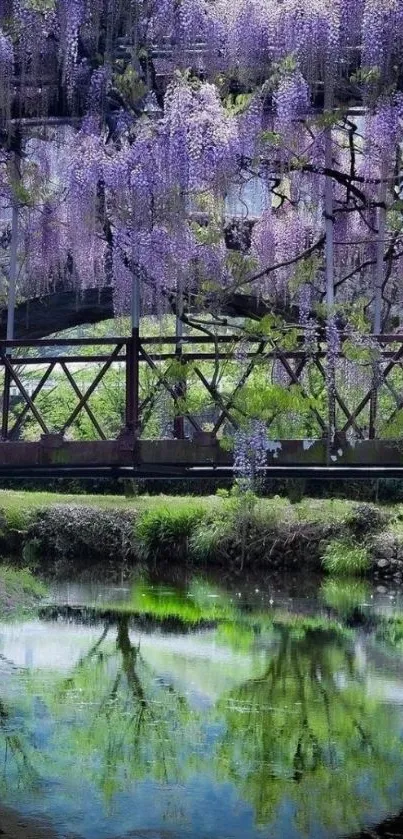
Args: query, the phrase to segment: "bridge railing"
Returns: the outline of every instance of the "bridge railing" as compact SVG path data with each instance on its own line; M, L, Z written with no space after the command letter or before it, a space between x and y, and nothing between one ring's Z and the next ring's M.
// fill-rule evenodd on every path
M350 436L358 439L399 436L400 420L403 429L403 350L403 335L372 336L362 348L346 338L336 356L331 356L323 342L317 341L313 348L301 343L291 349L263 336L240 339L237 334L199 335L94 339L90 338L2 341L0 347L1 437L3 441L25 439L51 434L103 440L115 438L124 432L128 435L181 438L208 435L212 440L237 429L242 418L247 387L266 392L273 402L271 415L266 414L266 423L273 439L286 438ZM274 388L296 394L296 408L289 402L285 412L276 406ZM115 414L113 424L108 419L108 404Z
M27 426L34 426L34 430L41 434L68 434L80 416L86 415L96 438L104 440L108 437L102 427L102 418L97 417L91 405L91 398L112 367L118 365L124 371L127 366L127 340L120 338L107 339L60 339L4 341L0 343L0 370L2 377L1 436L3 441L20 439L27 431ZM54 417L49 409L51 402L57 403L62 386L68 384L73 403L68 399L65 412ZM79 381L83 371L89 372L85 386Z

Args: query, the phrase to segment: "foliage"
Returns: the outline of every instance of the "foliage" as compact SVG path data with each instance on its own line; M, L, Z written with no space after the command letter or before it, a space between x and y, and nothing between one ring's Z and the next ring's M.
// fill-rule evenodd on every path
M88 406L98 421L107 439L115 439L124 427L125 417L125 384L124 371L120 369L111 369L101 381L88 401ZM37 407L47 426L51 431L60 431L77 405L78 399L74 389L62 373L53 373L50 388L41 392L36 401ZM66 432L66 438L92 440L99 435L88 413L83 409ZM73 373L74 381L81 392L85 393L102 366L93 364ZM22 435L26 440L37 439L39 427L35 417L29 414L23 426ZM25 386L36 382L36 376L25 372L24 376ZM15 410L17 414L21 407L17 400Z
M402 796L400 703L387 697L393 673L392 691L396 691L396 664L381 658L375 692L367 688L372 669L372 643L361 637L359 650L353 642L355 635L336 622L319 615L294 614L293 610L255 607L229 592L198 579L184 589L139 583L133 587L126 612L110 612L117 604L109 604L97 623L78 617L52 623L53 644L44 644L40 629L20 628L22 639L28 639L35 666L10 669L0 697L0 749L3 759L0 787L3 804L19 807L27 802L33 813L57 818L61 829L74 815L75 830L81 833L90 816L92 830L100 833L112 813L115 833L177 832L200 816L200 803L208 802L214 830L237 836L275 835L280 819L283 836L285 802L292 807L293 831L298 838L322 831L351 835L384 813L397 811ZM16 640L4 634L2 653L11 662ZM165 629L169 616L182 620L169 637ZM60 638L67 653L63 659L55 648ZM152 823L148 820L150 787L153 792ZM394 650L399 651L398 626L395 622ZM79 754L79 784L72 770ZM144 633L145 615L155 620ZM223 787L231 787L231 797L221 795ZM368 797L368 777L371 782L371 803ZM127 808L128 796L137 805ZM62 797L55 795L54 789L62 789Z
M178 292L186 297L185 326L221 338L229 324L219 314L234 297L246 295L263 303L261 323L237 318L234 328L241 339L253 335L272 356L236 389L234 368L213 363L202 371L220 398L236 393L231 407L242 427L255 420L264 424L266 438L316 436L343 421L351 392L362 400L380 351L370 332L398 320L402 252L396 245L402 230L399 174L394 163L402 142L402 68L403 22L399 2L334 0L328 4L262 2L235 0L229 14L226 2L164 0L160 3L87 0L9 0L0 8L0 195L5 208L0 234L4 255L4 286L8 282L10 247L8 211L17 202L21 224L17 269L20 299L64 287L80 289L113 284L116 311L128 313L134 274L139 278L143 311L163 317ZM202 389L189 361L187 394L163 404L160 366L142 375L145 400L157 393L157 410L170 421L175 414L192 410L203 416L214 411L214 399ZM112 399L103 384L89 402L104 418L107 435L116 435L124 419L122 380L110 376ZM76 396L55 377L60 396L51 407L44 390L36 400L51 425L63 424ZM402 428L392 389L381 387L378 431L389 438ZM281 367L281 352L303 348L311 360L299 370ZM70 433L83 440L93 434L90 418L83 412ZM152 416L151 408L143 434L166 436ZM368 400L353 424L366 432L369 416ZM34 119L34 143L29 122L16 132L14 114ZM189 52L197 42L201 66L189 68ZM318 373L316 350L328 351L322 375ZM174 361L163 370L169 382L179 374ZM361 107L360 121L350 120L350 109ZM25 428L28 437L39 432L33 421ZM79 370L74 372L82 388L88 383ZM345 361L338 354L343 330ZM388 378L395 390L400 370ZM71 116L79 128L64 129ZM337 390L336 418L330 419ZM58 117L48 132L46 119ZM39 69L33 86L31 68ZM297 14L305 26L294 26ZM17 148L18 178L13 153Z
M7 537L16 530L24 547L24 560L34 567L42 567L65 577L73 567L76 573L98 574L103 561L105 574L125 568L127 573L135 560L145 560L152 563L162 560L180 565L185 559L196 564L244 565L248 567L266 566L275 568L320 567L324 543L335 538L351 546L352 527L363 527L369 515L379 528L387 524L392 511L359 505L340 499L304 499L294 505L282 497L258 498L252 493L241 494L236 486L231 492L223 490L214 495L201 497L181 496L136 495L132 497L0 491L0 501L2 550L6 553ZM391 534L400 532L399 508L395 508Z
M314 568L319 566L320 546L323 539L329 538L338 526L313 519L309 516L298 518L298 509L293 516L289 507L261 503L249 493L244 503L242 495L231 499L231 503L221 513L206 515L194 530L189 545L191 557L197 562L206 563L213 561L225 565L235 565L241 568L268 566L273 569L282 568L309 567Z
M117 568L125 569L134 556L133 539L134 516L132 512L121 510L102 510L82 505L61 504L38 510L28 529L26 556L32 561L36 560L48 573L69 578L74 568L87 567L91 568L102 562L105 575L110 567L116 572Z
M203 508L195 501L189 500L187 504L181 507L177 507L174 501L167 507L157 507L141 514L136 522L134 533L138 554L144 559L156 562L161 558L168 559L174 557L182 561L187 556L189 539L194 529L203 516Z
M208 516L203 518L196 526L191 534L189 548L192 558L198 563L207 563L213 561L219 554L223 547L224 542L233 533L234 521L234 517L224 513L215 517Z
M298 638L283 628L279 633L279 651L275 659L268 659L263 678L250 680L232 691L226 730L219 754L222 770L227 766L244 796L252 803L258 825L267 825L281 806L285 787L295 809L294 823L300 835L310 835L314 824L323 818L328 830L338 830L341 822L349 821L349 832L357 828L357 797L351 795L351 777L346 778L347 764L356 764L355 778L367 761L373 766L374 752L380 757L382 750L382 738L370 738L373 749L364 756L368 724L372 732L371 713L377 713L370 701L363 702L359 692L346 678L346 688L339 690L334 674L351 672L344 656L346 648L329 639L327 644L320 630L304 633ZM326 814L322 812L323 800L317 791L323 780L323 762L334 768L343 766L343 772L332 771L332 780L327 790ZM249 718L253 718L254 726L241 725L237 711L240 706L248 709ZM359 718L364 723L359 736L356 725ZM236 751L244 756L241 764L236 759ZM269 777L266 770L268 758L272 768ZM309 668L308 662L315 661L317 670ZM347 805L340 810L340 795ZM249 771L242 771L245 762ZM357 758L361 752L362 762Z
M352 542L345 539L333 539L327 543L323 550L322 557L323 568L329 573L339 576L358 576L366 573L370 567L370 561L367 547L359 547Z
M360 539L385 529L390 521L390 516L388 512L374 505L364 504L359 504L353 510L346 520L347 525L356 539Z
M314 404L314 400L304 397L299 386L293 385L286 389L279 384L269 384L267 380L267 371L262 367L251 380L241 389L236 399L236 407L242 416L262 419L267 425L273 425L273 419L294 412L303 416L308 413L310 409Z
M18 500L14 498L12 494L10 494L7 504L0 508L0 515L4 517L4 527L9 530L24 531L27 529L32 517L32 512L28 498L26 505L21 505Z
M225 622L233 620L238 617L236 607L231 603L227 594L220 589L214 588L201 578L194 578L186 589L150 585L145 579L135 582L132 588L130 598L122 603L113 604L111 608L130 613L151 615L155 620L165 620L169 618L178 618L187 626L216 621Z
M299 385L291 381L279 359L270 359L263 353L254 360L245 384L236 391L244 371L244 362L236 357L238 349L234 342L235 357L223 360L217 365L212 361L178 363L175 359L157 365L157 370L140 364L140 394L145 403L143 437L149 439L173 436L174 416L192 414L203 429L210 430L217 418L220 404L231 403L231 414L250 439L251 448L255 445L251 422L261 422L265 458L271 441L285 439L314 439L319 435L318 414L326 425L328 417L328 402L325 383L313 360L307 359L302 380ZM90 397L88 404L109 440L117 437L125 424L125 371L120 363L112 366ZM60 430L77 404L77 396L67 378L55 368L45 387L36 398L36 404L50 430ZM355 364L345 361L340 363L337 373L337 390L348 405L353 381L356 399L365 397L369 383L365 362ZM401 412L394 413L393 395L385 386L379 393L377 436L396 439L401 436ZM258 339L261 333L279 334L275 341L284 350L286 346L295 347L295 329L281 329L277 317L269 315L256 324L251 322L244 327ZM89 364L94 348L82 347L83 354L89 356L88 365L70 368L79 391L85 392L101 369L100 363ZM99 436L87 412L83 409L66 431L67 438L89 440ZM230 421L223 423L217 434L223 447L230 451L237 448L236 434ZM37 439L41 429L29 411L19 434L26 439ZM39 382L39 370L27 365L18 371L26 388L31 391ZM153 318L144 317L141 330L149 337L158 336L159 330ZM397 366L389 375L389 382L397 391L402 387L401 372ZM174 399L163 384L163 377L170 388L185 383L184 394ZM174 334L174 322L168 315L160 325L165 334ZM110 336L114 324L109 323L95 330L97 337ZM207 382L215 382L215 399L200 379L196 367ZM22 408L21 399L14 395L11 403L16 416ZM336 409L337 424L343 424L345 417L340 406ZM364 427L368 420L368 405L359 417ZM185 420L185 433L191 436L194 430ZM122 324L115 327L118 332L129 328L122 318ZM357 352L364 352L360 342L353 339ZM212 341L223 331L218 327L213 330ZM205 350L202 344L195 344L195 351Z

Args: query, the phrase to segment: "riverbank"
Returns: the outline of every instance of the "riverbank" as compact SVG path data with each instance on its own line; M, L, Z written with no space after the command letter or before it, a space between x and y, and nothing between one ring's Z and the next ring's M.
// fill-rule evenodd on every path
M36 579L31 571L26 569L15 569L8 566L0 566L0 619L33 611L37 608L41 601L45 596L47 591L46 587L40 580Z
M14 567L27 567L44 576L59 579L125 579L147 568L162 568L173 563L198 568L220 567L237 571L256 569L279 571L294 571L300 569L346 575L365 575L403 582L403 505L384 506L372 504L358 504L349 500L305 498L296 504L278 496L260 499L248 494L239 496L223 492L207 497L137 496L127 499L120 496L60 495L48 493L0 492L0 554L7 562L11 556Z
M57 835L50 826L41 821L36 821L15 812L0 805L0 834L3 839L56 839Z

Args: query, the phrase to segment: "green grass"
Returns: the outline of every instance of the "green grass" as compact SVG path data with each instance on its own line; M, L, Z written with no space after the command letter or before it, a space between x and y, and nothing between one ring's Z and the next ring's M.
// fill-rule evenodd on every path
M47 588L42 582L35 578L29 570L25 569L18 570L5 566L0 566L0 618L15 613L19 614L22 612L31 611L47 593Z
M66 494L46 492L35 492L0 490L0 512L4 513L8 526L17 529L24 529L32 515L40 509L47 508L60 504L73 504L100 509L108 509L127 510L140 513L148 511L161 509L176 510L188 507L189 502L196 504L196 498L189 496L169 496L165 495L153 496L136 496L128 498L116 495ZM209 510L217 507L221 507L228 502L216 496L208 496L197 501L204 510Z
M146 513L149 518L147 524L150 530L152 517L161 521L174 516L176 523L182 514L185 518L189 510L192 516L195 506L205 514L219 515L221 520L234 509L234 499L215 495L196 497L191 496L143 495L127 498L123 496L105 495L66 494L46 492L35 492L0 490L0 516L4 515L6 528L21 531L26 530L30 520L38 510L60 504L73 504L100 509L128 510L141 516ZM318 521L342 521L350 514L354 506L353 502L338 500L325 500L305 499L298 504L291 504L287 499L277 496L273 498L257 500L254 508L256 516L263 518L269 514L279 522ZM209 534L205 534L207 542Z
M341 539L334 539L328 542L324 549L322 557L322 563L325 570L329 573L338 576L359 576L364 574L369 570L370 562L368 551L366 547L360 547L349 541Z
M263 637L273 637L273 631L280 631L284 627L294 638L303 638L308 633L320 632L338 636L349 634L338 621L322 617L309 617L275 609L245 609L237 599L233 600L227 593L199 578L192 581L188 590L183 590L161 586L152 586L145 580L140 580L133 585L130 597L127 601L103 604L96 608L99 613L113 611L119 613L134 615L146 615L162 622L173 618L193 627L205 621L216 623L217 641L225 643L233 649L247 651L258 641L260 643Z
M187 506L191 503L196 504L207 512L215 510L225 510L233 504L233 499L215 495L201 497L158 495L141 495L128 498L115 495L66 494L47 492L35 492L0 490L0 510L4 510L8 520L18 522L27 514L33 513L37 509L58 504L78 504L100 508L130 509L141 512L162 507L179 509ZM276 497L256 500L256 510L262 512L269 510L278 515L282 519L290 521L307 520L317 521L324 520L341 521L353 510L355 503L347 500L333 499L314 499L306 498L297 504L291 504L287 498ZM403 512L403 505L400 506Z
M180 505L160 506L146 510L140 513L135 528L135 539L139 555L146 560L156 559L158 555L163 555L171 551L179 552L187 551L187 543L195 527L201 520L205 514L205 510L198 502L188 499L187 504Z

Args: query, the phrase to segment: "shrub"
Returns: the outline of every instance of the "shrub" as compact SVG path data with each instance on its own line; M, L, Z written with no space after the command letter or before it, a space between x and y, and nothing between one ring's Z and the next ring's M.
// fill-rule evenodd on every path
M215 514L207 514L194 529L189 542L189 552L192 558L201 563L212 562L227 566L233 566L238 568L265 567L280 569L303 567L318 568L321 562L320 547L324 540L338 532L335 525L322 522L284 521L276 509L266 509L256 506L249 508L241 502Z
M253 492L240 493L236 484L224 509L217 509L205 515L195 528L190 539L189 550L192 557L199 562L217 561L223 563L234 560L239 562L242 567L251 556L253 543L260 540L262 531L265 533L275 527L276 519L275 513L266 509L263 518L258 514L257 499Z
M343 576L358 576L364 574L369 570L370 564L370 560L368 551L366 547L359 547L350 541L341 539L333 539L327 543L322 555L322 563L325 570L331 574Z
M27 546L24 550L25 557L31 561L36 559L38 565L52 571L58 576L70 575L75 568L82 570L100 563L118 565L122 565L134 558L133 539L134 516L132 512L110 509L102 509L70 504L60 504L38 511L29 529Z
M346 524L355 537L358 538L381 531L386 527L390 520L390 517L387 512L380 509L374 505L366 504L359 504L354 509L347 519Z

